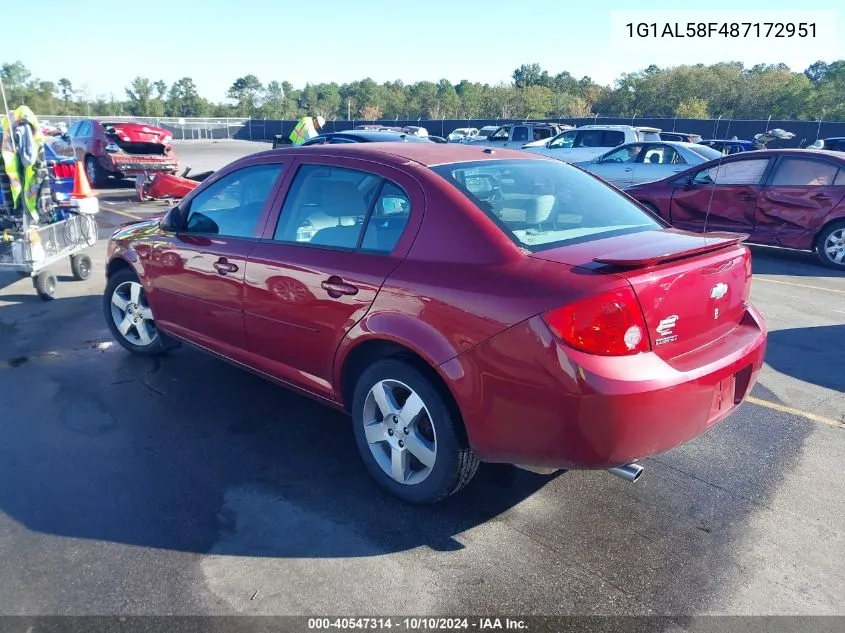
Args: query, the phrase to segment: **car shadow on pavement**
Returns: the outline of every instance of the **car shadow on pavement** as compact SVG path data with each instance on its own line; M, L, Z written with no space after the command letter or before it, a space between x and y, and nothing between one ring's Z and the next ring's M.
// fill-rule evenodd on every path
M845 271L839 271L822 265L815 253L753 245L749 245L752 251L752 266L754 274L776 275L810 277L834 277L845 278Z
M738 551L745 547L744 523L772 496L795 465L812 424L746 405L714 430L664 456L646 462L646 475L634 486L601 472L541 476L499 465L484 465L467 489L434 507L415 507L396 500L369 477L357 452L349 417L185 346L159 359L134 357L110 342L96 296L55 300L35 313L24 303L2 316L16 343L0 344L0 482L0 510L30 531L70 538L221 556L320 559L376 557L426 547L444 558L424 559L430 570L443 568L499 592L499 576L527 578L521 591L525 612L536 612L553 582L563 605L583 600L582 587L612 586L618 600L591 590L597 612L621 609L655 608L683 614L706 609L724 587ZM484 594L466 585L464 609L479 611ZM766 459L755 458L764 445Z
M845 340L845 325L834 325L772 330L769 334L766 361L774 370L806 383L813 384L845 394L845 368L842 357Z

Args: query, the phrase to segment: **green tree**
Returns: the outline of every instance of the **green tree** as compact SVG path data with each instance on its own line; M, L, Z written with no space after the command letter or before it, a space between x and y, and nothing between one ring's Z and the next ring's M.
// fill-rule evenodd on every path
M681 102L675 109L675 114L678 118L701 119L705 119L709 118L708 107L707 101L696 97L693 97Z
M235 80L227 93L228 97L236 102L236 109L239 114L243 116L253 116L256 112L259 105L259 97L263 90L263 85L255 75L249 74Z

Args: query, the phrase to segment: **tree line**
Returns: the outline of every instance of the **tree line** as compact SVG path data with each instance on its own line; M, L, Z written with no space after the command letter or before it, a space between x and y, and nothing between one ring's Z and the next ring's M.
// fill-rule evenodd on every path
M623 74L611 86L602 86L586 76L579 79L565 71L552 75L538 64L525 64L514 70L510 81L493 85L463 80L455 85L445 78L438 82L420 81L410 84L398 81L379 83L370 78L346 83L318 83L296 88L290 82L274 80L264 83L252 73L235 79L222 101L214 102L200 95L192 78L187 76L171 83L140 76L130 80L123 95L93 94L87 85L76 86L67 77L54 81L37 78L19 61L0 66L10 106L25 103L38 113L54 115L172 117L248 117L274 119L295 119L306 114L333 119L448 119L617 117L686 118L783 119L845 121L845 59L829 63L818 61L802 72L793 72L785 64L762 64L747 68L739 61L660 68L654 64L641 71Z

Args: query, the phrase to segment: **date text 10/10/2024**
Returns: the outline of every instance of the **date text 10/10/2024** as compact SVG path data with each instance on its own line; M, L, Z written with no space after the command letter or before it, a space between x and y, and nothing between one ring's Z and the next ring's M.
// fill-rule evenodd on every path
M625 25L629 38L710 38L714 37L731 38L816 38L816 23L769 22L735 22L731 23L707 22L689 22L685 23L673 22L660 23L654 22L653 23L629 23Z

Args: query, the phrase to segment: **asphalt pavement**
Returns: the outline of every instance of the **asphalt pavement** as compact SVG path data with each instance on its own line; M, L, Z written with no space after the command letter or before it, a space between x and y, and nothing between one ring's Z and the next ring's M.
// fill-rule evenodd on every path
M845 482L845 371L841 362L845 335L845 276L818 267L809 255L754 248L754 297L771 330L766 366L749 402L711 432L661 457L644 461L646 473L633 485L598 471L543 476L487 464L467 490L436 507L410 507L379 490L358 458L349 418L186 347L158 360L131 357L111 341L101 310L105 242L91 249L96 271L87 282L73 281L65 264L55 266L60 281L54 302L38 300L29 280L0 272L0 610L1 615L324 614L472 614L845 615ZM102 236L119 223L161 212L161 203L136 204L121 184L100 193ZM213 169L261 145L227 141L178 145L184 165Z

